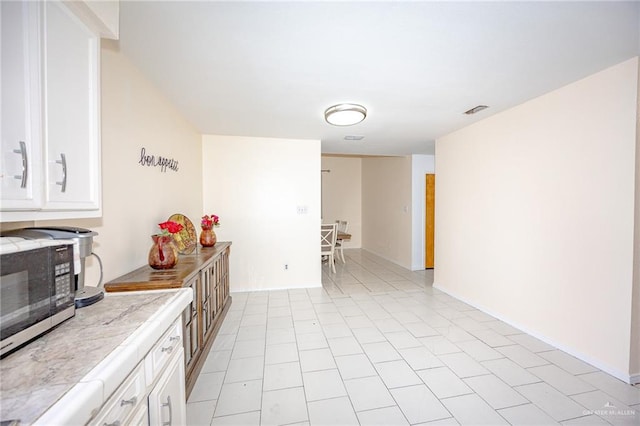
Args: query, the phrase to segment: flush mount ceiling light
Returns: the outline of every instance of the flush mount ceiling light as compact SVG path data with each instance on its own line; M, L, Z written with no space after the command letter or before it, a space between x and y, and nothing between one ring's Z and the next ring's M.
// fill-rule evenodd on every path
M338 126L347 126L356 124L362 121L366 118L367 112L366 108L357 104L344 103L332 106L325 110L325 120L330 124Z

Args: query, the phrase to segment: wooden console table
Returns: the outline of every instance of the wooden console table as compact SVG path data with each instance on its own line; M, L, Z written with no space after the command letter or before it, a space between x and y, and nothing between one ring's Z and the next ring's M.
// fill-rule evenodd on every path
M187 399L193 388L217 333L231 304L229 293L229 257L231 242L219 242L213 247L208 248L198 247L198 253L180 256L178 263L174 268L166 270L155 270L146 265L109 282L104 285L106 292L115 292L181 288L192 288L194 297L192 302L182 313L185 356L186 388Z

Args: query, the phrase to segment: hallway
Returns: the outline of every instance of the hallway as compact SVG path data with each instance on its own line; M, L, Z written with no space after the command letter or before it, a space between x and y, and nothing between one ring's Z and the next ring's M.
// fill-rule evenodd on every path
M433 288L433 270L412 272L362 250L345 250L347 265L338 262L336 275L323 265L323 288L241 293L232 293L233 302L188 402L188 425L222 425L297 424L326 425L489 424L538 425L561 424L640 424L640 391L557 349Z

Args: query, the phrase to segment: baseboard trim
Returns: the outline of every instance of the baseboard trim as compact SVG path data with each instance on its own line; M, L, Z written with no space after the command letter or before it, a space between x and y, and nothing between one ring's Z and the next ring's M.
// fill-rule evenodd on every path
M626 383L631 384L640 383L640 374L631 375L623 372L599 360L565 345L535 331L528 328L474 302L466 299L443 287L438 283L434 282L432 287L471 306L493 317L506 323L511 326L540 340L580 360L613 376Z
M250 288L230 289L230 293L237 293L256 292L271 291L292 290L313 289L318 288L322 288L322 283L317 284L304 284L300 286L292 287L286 287L254 288Z
M388 258L381 254L376 252L369 249L361 248L361 250L381 258L382 259L389 262L401 267L405 269L411 270L410 266L401 264L396 261L393 260Z

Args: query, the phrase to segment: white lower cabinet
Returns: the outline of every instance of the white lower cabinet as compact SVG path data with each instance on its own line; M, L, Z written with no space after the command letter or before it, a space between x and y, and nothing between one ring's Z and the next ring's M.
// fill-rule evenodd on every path
M172 325L164 336L145 357L145 366L148 386L153 386L148 398L149 416L149 424L169 426L180 425L186 425L186 411L185 368L181 321L178 321Z
M186 408L185 385L184 360L183 350L181 346L178 353L174 356L166 370L150 394L148 399L149 407L149 425L158 425L175 426L186 425Z
M127 424L123 421L126 421L136 412L140 402L144 401L147 394L143 363L140 363L134 371L116 391L102 409L98 416L92 424L106 426L115 426Z
M149 425L148 411L148 407L147 403L143 403L138 408L131 418L127 425L132 426L145 426Z
M134 370L116 390L89 424L97 426L113 426L136 425L167 426L186 425L186 402L184 356L181 319L178 319L156 343Z

